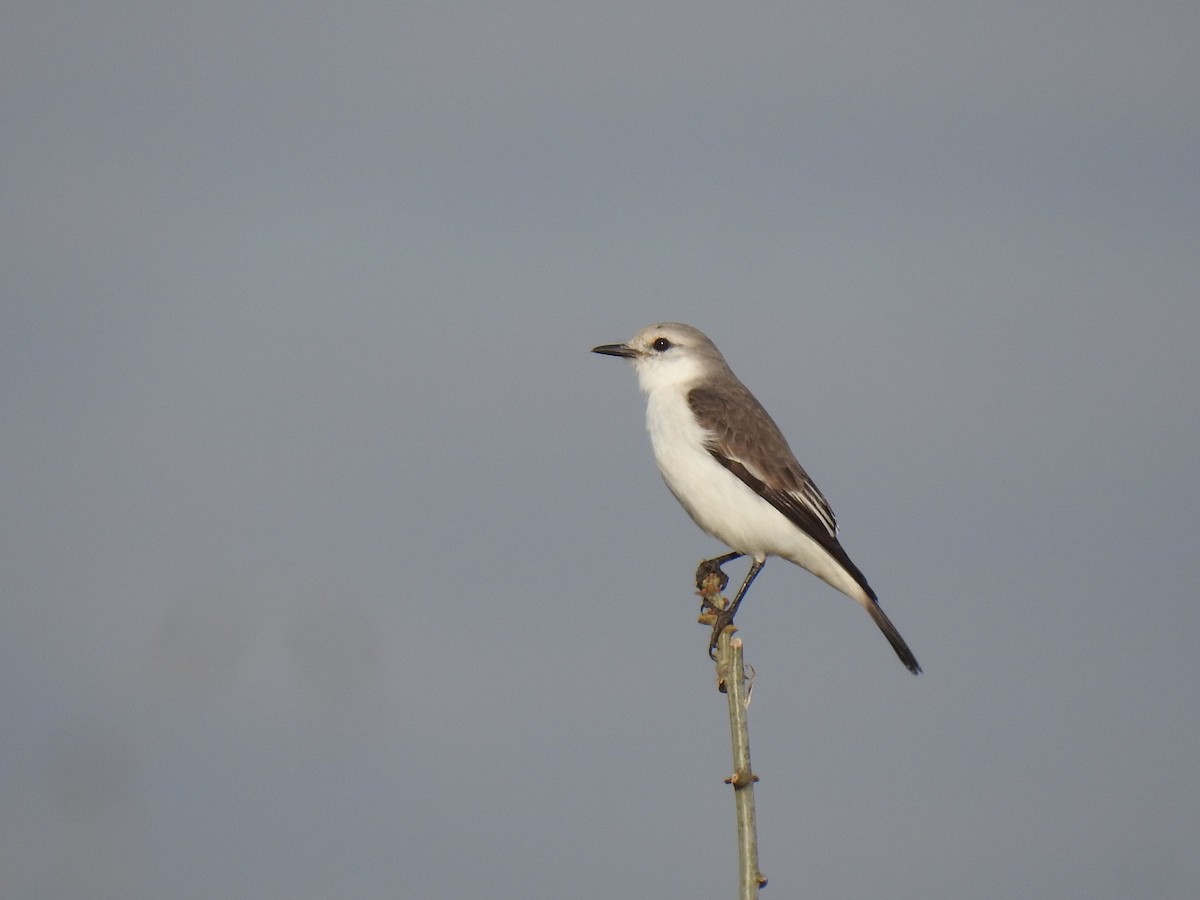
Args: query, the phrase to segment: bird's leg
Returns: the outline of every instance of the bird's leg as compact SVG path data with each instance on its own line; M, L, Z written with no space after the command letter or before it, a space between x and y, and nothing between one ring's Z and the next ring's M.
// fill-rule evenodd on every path
M714 610L715 618L709 649L709 655L714 658L715 651L720 634L727 627L733 624L734 617L749 587L765 564L765 558L761 560L754 560L747 574L732 603L725 609Z
M706 560L701 563L696 571L695 577L697 589L703 590L705 579L710 575L716 574L720 581L718 590L723 591L727 585L729 580L721 568L724 564L736 560L745 554L738 552L730 552L730 553L711 559Z

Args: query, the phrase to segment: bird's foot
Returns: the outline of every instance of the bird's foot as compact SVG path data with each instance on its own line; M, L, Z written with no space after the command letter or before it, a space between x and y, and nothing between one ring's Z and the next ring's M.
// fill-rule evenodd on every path
M710 658L715 660L717 646L721 634L728 629L731 635L738 630L733 622L733 612L727 609L720 609L713 607L711 611L713 626L710 640L709 651Z
M701 576L698 571L697 586L697 592L701 599L700 613L698 620L701 624L712 625L716 622L716 615L725 608L728 602L722 593L723 584L728 580L719 569L714 568Z
M702 561L696 570L695 579L696 587L702 594L706 592L706 580L711 576L715 576L719 582L715 593L719 593L727 587L729 579L722 569L723 557Z

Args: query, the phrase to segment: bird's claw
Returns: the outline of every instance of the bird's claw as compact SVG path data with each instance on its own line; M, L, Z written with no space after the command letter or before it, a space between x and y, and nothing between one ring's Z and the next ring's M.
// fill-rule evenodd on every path
M731 634L737 630L734 625L732 615L726 610L713 608L713 615L714 621L710 640L709 651L710 659L716 660L716 650L721 634L728 628Z
M728 584L729 578L723 571L720 564L717 560L712 559L701 562L696 571L695 582L698 590L704 591L706 579L710 576L716 576L719 582L717 593L724 591Z

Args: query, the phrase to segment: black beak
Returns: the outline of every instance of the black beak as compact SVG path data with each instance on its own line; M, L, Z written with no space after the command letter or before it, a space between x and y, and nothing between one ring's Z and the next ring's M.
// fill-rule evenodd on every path
M591 352L599 354L625 358L632 358L637 356L637 352L631 348L623 344L610 344L608 345L601 345L593 348Z

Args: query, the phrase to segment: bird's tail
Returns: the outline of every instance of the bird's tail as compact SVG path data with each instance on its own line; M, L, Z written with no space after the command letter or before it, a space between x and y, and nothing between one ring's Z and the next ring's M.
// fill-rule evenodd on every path
M920 674L921 670L920 665L897 629L876 601L865 605L873 620L883 633L902 662L915 675Z

